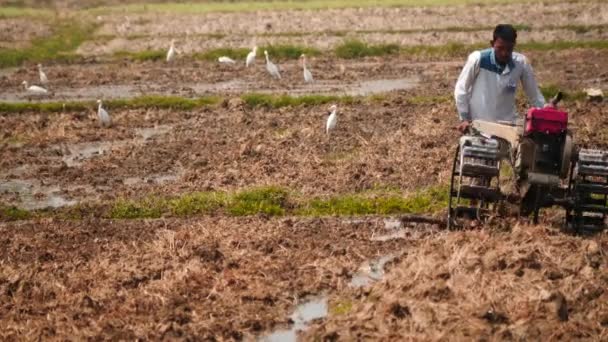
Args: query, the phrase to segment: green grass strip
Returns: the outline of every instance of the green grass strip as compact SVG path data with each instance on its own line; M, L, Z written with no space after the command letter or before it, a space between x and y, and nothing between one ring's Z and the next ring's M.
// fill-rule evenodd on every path
M587 96L584 91L571 91L565 90L554 84L547 85L541 85L540 88L541 92L547 101L554 96L560 91L562 92L564 101L578 101L585 100Z
M207 106L213 105L219 102L221 98L214 96L205 96L197 98L186 98L174 96L152 95L148 95L127 99L120 99L103 101L107 108L132 108L154 108L167 109L190 110Z
M0 205L0 221L11 221L26 220L34 217L34 213L30 211L24 209L16 208L18 207L4 206Z
M0 68L5 67L18 66L26 62L42 62L50 60L63 61L72 61L79 58L74 52L82 42L90 38L94 29L93 25L83 25L73 22L68 22L56 26L53 33L50 37L38 38L33 40L30 47L22 49L0 49Z
M518 43L516 49L519 50L549 51L560 50L573 49L577 48L594 49L608 49L608 40L596 40L592 41L567 41L545 42L536 42Z
M248 216L261 214L271 216L295 215L302 216L342 216L365 215L384 215L414 213L433 213L443 209L447 206L448 194L446 186L439 186L421 190L409 196L400 196L394 193L368 193L339 195L326 198L304 199L283 188L274 186L269 186L243 190L235 193L213 192L200 192L183 195L172 199L148 198L140 200L119 200L114 203L106 216L115 219L156 218L168 216L183 217L205 214L210 214L221 211L231 216Z
M323 197L306 198L284 188L275 186L256 187L231 193L223 192L196 192L173 197L158 197L152 196L140 199L120 199L108 204L84 204L53 210L28 211L14 207L0 206L0 220L6 221L23 220L39 217L55 217L67 219L81 219L85 217L101 217L115 219L139 219L167 217L190 217L200 215L223 214L230 216L250 216L255 215L278 216L290 215L301 216L336 216L381 215L435 213L445 209L448 197L447 187L442 185L423 189L404 197L393 191L385 192L375 191L351 194L345 194Z
M398 54L400 50L399 45L395 44L390 44L370 45L358 40L348 40L335 48L335 53L337 57L342 58L349 59L366 57L371 56L381 56L385 55Z
M422 190L407 197L400 196L395 194L373 196L371 197L359 194L334 196L329 198L318 198L310 200L302 207L298 209L298 214L306 216L322 216L379 215L406 214L432 213L443 209L447 206L448 196L447 188L443 186L440 186Z
M369 44L359 40L349 39L338 45L328 53L323 53L318 49L309 47L289 45L282 45L263 47L258 48L258 57L263 56L264 49L268 50L271 59L275 60L288 59L297 59L303 54L311 56L329 56L333 53L335 57L346 59L353 59L378 56L402 55L422 56L431 58L442 57L460 57L465 56L474 51L488 47L488 43L467 44L452 42L440 45L408 45L400 46L396 44ZM580 48L591 49L608 49L608 40L600 40L596 41L568 41L546 42L535 42L519 43L516 48L517 51L556 51ZM249 52L250 48L220 48L196 53L190 56L196 59L216 62L219 57L224 56L243 61ZM164 59L167 51L152 51L130 52L119 51L115 53L114 57L123 57L138 61L150 60L155 61Z
M254 108L258 107L269 108L277 108L293 106L312 106L330 103L352 104L359 98L351 96L317 95L292 96L288 95L275 95L267 94L251 93L240 96L248 106Z
M33 18L37 17L42 18L47 18L53 16L53 11L49 9L22 7L6 6L2 6L0 9L0 19L4 18L27 17Z
M375 94L368 96L307 95L299 96L263 94L258 93L241 94L241 98L249 108L258 108L275 109L284 107L315 106L333 103L347 105L355 104L367 100L374 102L385 101L386 97L381 94ZM183 110L187 111L218 104L223 100L219 96L205 96L197 98L186 98L174 96L149 95L127 99L104 100L104 106L109 109L126 109L149 108ZM54 113L91 110L96 108L96 101L68 101L64 102L0 102L0 114L9 113ZM584 91L575 91L560 88L556 85L550 84L539 87L546 99L554 96L558 91L562 91L565 101L580 101L586 98ZM432 105L452 101L452 95L432 96L414 96L405 97L408 103L414 105Z
M104 107L111 109L125 109L148 108L170 109L183 110L190 110L216 104L220 101L220 97L210 96L206 96L198 98L185 98L174 96L149 95L128 99L117 99L104 101ZM0 102L0 113L23 113L27 112L48 113L52 113L89 110L97 106L96 101L68 101L64 102Z

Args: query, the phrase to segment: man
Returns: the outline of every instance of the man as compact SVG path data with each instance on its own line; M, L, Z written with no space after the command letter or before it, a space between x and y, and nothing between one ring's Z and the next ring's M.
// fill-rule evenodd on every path
M494 29L491 48L471 53L457 81L454 94L459 117L461 121L457 128L463 133L474 119L495 123L505 123L514 124L518 116L516 111L515 98L517 87L520 80L531 105L535 107L541 107L545 106L545 100L537 85L532 68L525 56L519 53L513 52L516 43L517 33L513 26L501 24Z
M516 43L517 33L513 26L502 24L495 27L491 44L491 48L471 53L457 81L454 94L460 122L457 128L463 133L471 126L483 133L499 138L501 154L503 158L508 159L514 168L516 179L516 191L522 195L527 194L528 184L520 182L524 172L533 165L534 145L527 139L521 139L522 128L515 125L518 117L515 98L518 85L520 81L531 106L537 107L550 106L545 104L545 100L537 85L531 65L525 56L519 53L513 52Z

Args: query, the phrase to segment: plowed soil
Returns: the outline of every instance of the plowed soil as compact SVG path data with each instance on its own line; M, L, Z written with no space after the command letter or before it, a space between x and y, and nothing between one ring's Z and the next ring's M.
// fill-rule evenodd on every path
M249 47L255 34L328 31L432 29L402 36L400 44L459 42L487 41L481 33L456 31L453 36L447 28L493 26L498 19L531 26L534 30L520 32L524 40L602 40L606 33L599 28L576 34L549 27L567 17L569 25L608 25L606 2L579 2L410 8L384 8L187 15L167 14L127 14L130 27L125 31L124 15L105 16L94 41L85 42L79 50L88 57L70 63L44 63L52 96L35 101L62 101L122 98L151 94L193 97L208 95L220 96L220 103L189 111L152 108L108 110L114 121L111 128L99 127L95 105L85 111L0 113L0 207L15 206L29 209L159 196L173 196L198 191L237 191L267 184L290 188L305 197L347 194L387 188L405 194L448 182L455 143L457 117L451 95L465 57L389 56L342 60L327 54L308 60L316 81L313 85L303 83L301 66L296 61L278 60L284 78L278 82L269 78L260 57L254 67L228 66L180 55L173 63L132 61L107 58L114 50L164 48L168 39L181 37L185 52L217 46ZM513 218L497 218L472 230L447 232L425 224L389 229L382 218L229 217L222 213L185 219L113 220L91 217L82 220L36 219L0 223L0 340L72 339L151 340L253 340L291 325L290 313L308 297L321 295L329 298L329 314L298 335L301 340L429 340L518 339L608 340L607 233L578 237L559 230L564 211L548 209L537 227ZM538 82L574 93L590 87L606 89L608 57L603 49L523 51L532 61ZM297 95L314 94L345 95L370 81L389 82L411 80L406 87L390 91L365 91L351 103L338 103L338 128L329 136L324 132L329 104L278 108L250 107L240 96L254 92ZM606 103L583 100L564 100L576 142L583 147L608 148L608 114ZM33 62L0 71L0 101L27 101L20 82L38 83L38 72ZM27 27L21 19L0 19L0 27L19 28L21 37L0 33L0 43L17 49L46 34L47 26ZM349 284L363 263L388 255L397 257L386 265L385 278L357 289ZM311 34L288 40L318 47L333 46L335 37L322 36L313 42ZM393 33L367 33L365 40L385 43L400 39ZM223 33L225 37L199 43L200 35ZM288 38L278 35L262 37L274 44ZM518 104L522 114L528 107L523 99ZM127 40L128 34L145 36Z

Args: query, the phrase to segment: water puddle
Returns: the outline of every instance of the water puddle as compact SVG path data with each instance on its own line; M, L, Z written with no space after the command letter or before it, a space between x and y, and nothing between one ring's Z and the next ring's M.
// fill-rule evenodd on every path
M326 317L328 313L327 297L319 297L317 298L313 298L297 306L297 307L290 317L293 322L292 327L289 329L278 330L260 339L260 341L267 342L293 342L297 341L297 332L305 330L310 322L314 320Z
M185 84L177 90L155 85L140 86L136 85L103 85L75 88L57 89L47 96L36 97L36 101L46 102L53 101L85 100L90 101L98 99L127 99L147 95L163 95L193 97L199 94L219 93L236 95L248 92L264 93L268 94L281 93L297 96L310 94L363 96L399 90L407 90L417 87L420 81L418 76L404 78L392 79L368 80L359 82L347 83L337 80L319 80L309 84L295 84L287 89L279 88L260 88L259 82L235 79L213 83L199 83ZM27 100L29 96L20 88L0 94L0 101L17 102ZM90 110L95 110L96 106L92 106Z
M0 96L1 101L18 102L31 98L41 102L54 102L64 100L87 100L106 99L131 98L142 95L142 91L138 91L137 87L128 85L101 85L97 86L89 86L77 88L55 89L48 89L50 94L42 96L33 96L29 95L21 88L10 91L3 92ZM96 110L96 106L92 105L91 110Z
M9 194L14 193L18 195L20 203L19 207L28 210L34 210L52 208L53 209L76 204L78 202L74 200L69 200L60 195L61 189L57 186L44 186L35 181L19 180L13 180L9 181L0 181L0 193L5 194Z
M140 128L136 128L136 133L141 136L144 142L156 136L165 134L169 132L173 129L173 126L169 125L155 125L154 127Z
M81 165L85 160L100 156L111 151L112 149L126 146L129 141L98 141L96 142L87 142L67 145L68 154L63 156L63 160L68 167L73 167ZM140 135L144 142L156 136L168 133L174 128L170 125L157 125L153 127L139 128L135 128L136 134Z
M403 222L399 219L395 218L384 219L384 230L389 232L383 234L379 234L373 233L370 239L372 241L376 241L385 242L390 240L399 239L404 239L407 235L405 229L404 231L404 226Z
M353 287L364 287L382 279L385 273L384 268L386 264L392 261L396 258L396 255L387 255L376 259L364 262L360 267L358 271L352 278L349 285Z
M403 239L407 236L405 231L395 231L397 232L387 233L389 234L375 235L375 234L369 239L372 241L384 242L397 239Z
M384 223L386 231L387 230L395 230L404 228L404 225L401 219L397 218L386 218L388 219L384 219Z
M128 177L122 180L124 185L130 186L142 183L154 184L158 184L158 185L174 181L178 179L181 173L174 173L172 174L168 174L150 175L143 177Z
M123 141L115 142L102 141L100 142L90 142L67 145L68 154L63 156L62 160L69 167L73 167L81 165L85 160L105 154L113 148L123 146L127 143Z

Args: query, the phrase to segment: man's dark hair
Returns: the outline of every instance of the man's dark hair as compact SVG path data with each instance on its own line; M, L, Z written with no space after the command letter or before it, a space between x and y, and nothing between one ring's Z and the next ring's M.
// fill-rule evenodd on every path
M505 41L509 42L514 43L516 42L517 34L516 30L512 25L508 24L500 24L495 27L493 34L493 43L498 38L500 38Z

